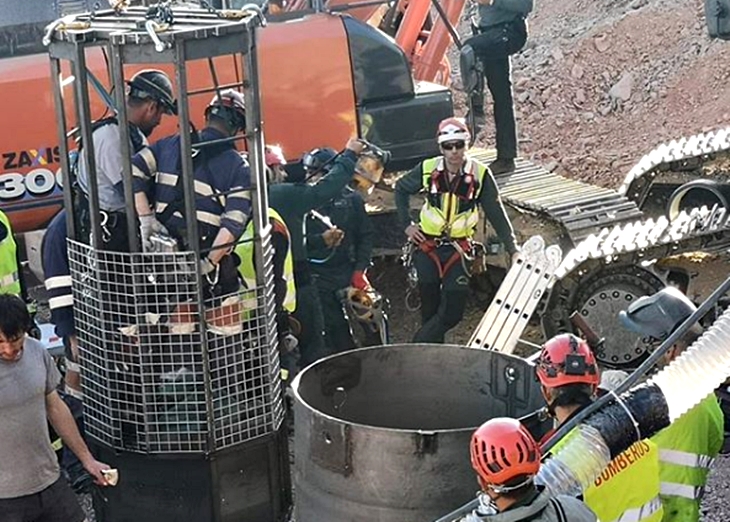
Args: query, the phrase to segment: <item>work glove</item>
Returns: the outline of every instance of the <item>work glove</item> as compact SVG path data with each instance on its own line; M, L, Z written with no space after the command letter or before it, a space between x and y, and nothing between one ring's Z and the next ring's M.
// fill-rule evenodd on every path
M201 274L204 276L211 274L216 270L217 266L206 255L200 262Z
M154 213L139 216L140 230L140 235L144 252L154 252L154 248L150 238L154 233L169 235L169 233L164 225L158 221Z
M352 274L350 285L355 288L361 290L367 290L372 287L364 271L356 271Z
M340 245L344 237L345 233L343 230L336 228L332 228L325 231L322 235L323 240L325 244L329 248L334 248Z

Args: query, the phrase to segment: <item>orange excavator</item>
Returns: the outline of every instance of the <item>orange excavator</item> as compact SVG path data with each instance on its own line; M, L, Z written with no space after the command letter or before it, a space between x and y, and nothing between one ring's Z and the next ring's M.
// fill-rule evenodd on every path
M445 54L466 0L398 0L393 2L332 0L328 2L296 0L289 5L269 4L266 27L261 29L258 38L262 110L266 142L281 144L289 160L296 160L313 147L343 143L347 137L356 134L392 152L391 169L405 168L437 152L432 133L440 120L453 114L449 67ZM8 214L16 234L43 229L62 205L60 165L48 60L42 41L47 24L60 16L93 9L100 3L89 0L26 0L0 19L0 110L4 116L5 128L0 145L0 208ZM108 65L102 52L87 56L87 67L99 84L92 94L95 118L105 117L111 108L104 103L103 86L108 83ZM202 59L188 70L188 87L209 85L212 66ZM234 62L215 61L215 70L219 84L241 82L240 71ZM199 1L201 5L224 16L226 11L242 7L240 0ZM175 118L168 118L152 137L152 141L177 131ZM70 89L74 78L66 71L63 87ZM202 118L205 99L191 113ZM135 70L124 70L128 78Z

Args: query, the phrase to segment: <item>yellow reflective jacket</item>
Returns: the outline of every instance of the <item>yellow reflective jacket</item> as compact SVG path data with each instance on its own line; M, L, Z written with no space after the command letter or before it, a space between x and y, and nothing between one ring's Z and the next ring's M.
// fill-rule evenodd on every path
M0 242L0 294L12 294L19 295L21 291L19 276L19 271L17 261L17 247L9 220L4 213L0 210L0 225L6 229L7 233L6 237Z
M711 464L721 449L724 441L724 417L716 396L712 394L652 438L659 448L659 461L660 495L664 509L664 522L698 522L700 518L700 505Z
M424 160L422 164L422 181L426 194L426 199L420 213L419 224L424 233L433 236L448 236L452 238L465 238L473 236L479 221L478 204L481 189L487 170L485 166L472 159L467 159L461 176L450 182L445 169L443 157L438 157Z
M234 250L240 259L239 272L243 279L247 290L242 291L242 296L244 313L247 318L257 305L256 294L256 278L254 248L254 228L252 219L246 227L239 243ZM296 291L293 272L293 259L291 249L291 241L289 241L284 266L284 277L288 286L282 307L289 312L293 312L296 307ZM285 234L289 238L288 229L282 217L273 209L269 208L269 217L275 230Z
M584 500L602 522L658 522L662 520L663 510L659 495L659 452L657 446L651 441L646 439L637 442L613 459L589 488L584 491Z

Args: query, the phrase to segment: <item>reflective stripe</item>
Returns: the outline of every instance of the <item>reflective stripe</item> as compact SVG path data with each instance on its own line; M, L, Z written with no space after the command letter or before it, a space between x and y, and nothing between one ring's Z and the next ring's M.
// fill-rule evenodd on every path
M156 182L159 184L175 187L177 183L178 177L176 174L164 173L161 172L156 174Z
M52 442L52 448L54 452L60 451L63 446L63 442L61 438L59 437Z
M140 168L133 164L132 169L132 174L134 178L137 178L145 181L149 178Z
M56 309L71 306L73 305L73 295L64 295L62 296L54 297L49 299L49 309Z
M694 453L665 449L660 449L660 462L662 462L684 466L696 468L708 469L713 465L714 459L708 456Z
M196 216L199 221L218 227L220 226L220 222L221 218L217 215L209 212L200 211L196 211Z
M251 191L248 189L244 189L241 187L234 187L227 197L233 198L237 198L247 200L251 200Z
M2 277L0 277L0 287L3 287L12 285L19 280L18 275L18 274L14 272L15 273L8 274Z
M220 217L223 219L228 219L237 223L245 224L247 218L247 214L242 211L234 210L226 212Z
M705 489L704 487L668 482L660 482L660 493L665 496L674 496L681 497L693 500L699 500L703 497Z
M58 276L47 278L45 281L45 287L48 291L59 288L70 287L72 286L72 279L70 275L66 275L62 276Z
M649 502L638 508L627 509L619 518L614 520L613 522L639 522L646 519L661 509L662 505L658 496L653 498Z
M147 166L150 173L155 173L157 170L157 164L156 159L153 153L149 148L146 147L138 152L139 155L143 160ZM150 176L145 175L141 170L142 178L146 179Z

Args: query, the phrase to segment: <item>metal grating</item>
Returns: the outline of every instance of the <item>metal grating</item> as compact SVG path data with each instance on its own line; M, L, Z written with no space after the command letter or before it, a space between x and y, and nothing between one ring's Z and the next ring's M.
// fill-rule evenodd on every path
M280 427L284 414L279 378L279 364L275 338L275 320L271 270L266 270L261 287L245 293L220 296L205 301L205 317L201 318L197 310L198 286L194 253L133 254L96 250L84 244L69 240L69 258L73 280L74 306L80 342L88 434L116 449L148 453L191 452L199 453L222 449L272 432ZM265 264L270 267L271 247L267 237L263 243ZM252 303L250 309L242 310L236 302Z

